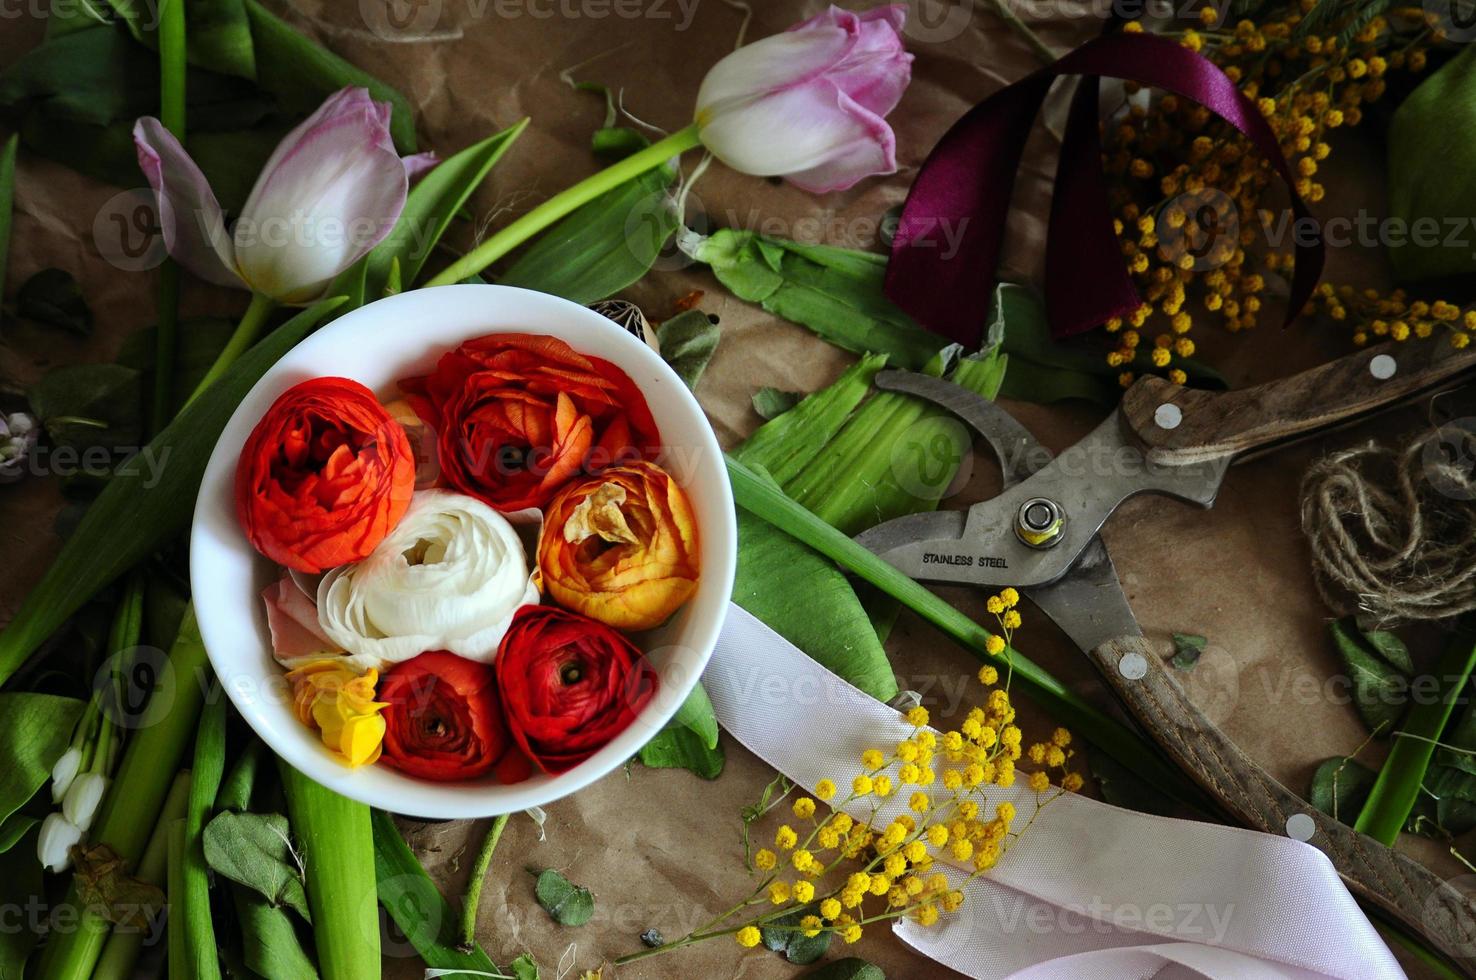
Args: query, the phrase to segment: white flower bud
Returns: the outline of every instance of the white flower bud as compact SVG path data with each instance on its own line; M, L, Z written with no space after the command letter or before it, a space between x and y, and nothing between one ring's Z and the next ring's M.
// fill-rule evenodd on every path
M84 831L90 827L107 786L108 780L102 774L89 772L76 776L62 801L62 812L66 819Z
M52 812L42 823L37 842L37 854L39 861L48 871L59 872L66 870L71 864L70 848L81 841L83 831L65 818L63 814Z
M82 754L79 748L74 746L68 748L57 760L51 771L51 795L53 803L60 803L72 784L80 766Z

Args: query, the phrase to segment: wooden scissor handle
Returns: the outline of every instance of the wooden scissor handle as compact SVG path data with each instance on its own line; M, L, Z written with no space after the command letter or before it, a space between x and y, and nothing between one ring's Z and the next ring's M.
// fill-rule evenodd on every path
M1222 392L1184 388L1152 375L1138 380L1124 395L1120 411L1130 430L1143 443L1149 461L1165 465L1180 465L1231 456L1288 440L1371 413L1445 383L1476 366L1476 344L1458 350L1442 338L1387 343L1343 357L1292 376L1256 386Z
M1090 653L1102 674L1144 726L1186 772L1249 827L1283 836L1302 827L1316 828L1309 838L1296 834L1326 853L1349 888L1428 941L1471 976L1476 965L1476 904L1426 867L1319 811L1268 775L1194 705L1162 660L1141 635L1108 641Z

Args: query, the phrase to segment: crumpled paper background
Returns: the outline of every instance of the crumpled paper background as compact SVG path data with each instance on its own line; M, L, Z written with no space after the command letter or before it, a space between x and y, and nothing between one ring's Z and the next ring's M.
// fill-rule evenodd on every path
M293 8L272 7L332 49L401 89L417 111L422 147L451 152L526 115L534 122L473 201L479 228L498 225L596 168L587 141L604 114L600 100L566 85L559 73L611 86L631 114L668 132L685 124L705 69L735 45L744 13L732 0L300 0ZM1173 631L1204 634L1211 644L1187 682L1212 718L1273 774L1301 793L1319 760L1351 752L1365 740L1364 728L1340 688L1327 683L1342 669L1324 631L1328 611L1316 594L1298 521L1297 484L1307 461L1331 446L1374 437L1395 439L1427 423L1428 405L1419 405L1234 468L1210 512L1150 497L1124 506L1104 532L1127 594L1147 634L1167 647ZM516 817L504 837L483 898L479 938L497 963L530 950L549 976L569 976L556 963L588 969L640 947L639 934L653 926L670 939L737 900L751 886L741 863L739 809L757 798L774 773L724 736L728 768L717 782L636 765L548 808L545 840L531 821ZM737 225L788 238L876 248L878 216L901 200L917 167L945 129L973 103L1035 67L1034 54L982 4L913 2L914 82L894 116L901 172L824 198L714 166L692 192L690 217L698 229ZM77 275L98 322L87 341L9 320L0 336L0 381L22 387L54 364L111 358L125 337L152 321L153 276L121 273L101 256L93 222L119 191L22 152L7 300L35 270L58 265ZM727 295L707 271L673 255L627 294L656 319L670 315L680 297L703 290L700 308L719 317L724 336L697 393L725 445L738 441L760 423L748 400L759 385L808 392L830 381L851 359L807 332ZM0 487L0 612L7 618L57 550L50 522L61 501L54 480L33 479ZM1267 310L1261 330L1235 338L1199 330L1200 350L1238 385L1268 380L1346 351L1346 339L1324 324L1278 330L1279 312ZM899 677L942 718L969 707L976 661L924 625L904 616L889 645ZM1062 97L1057 92L1018 177L1007 247L1007 278L1038 280ZM617 971L621 977L790 977L800 971L771 954L717 941ZM1382 150L1356 132L1335 147L1329 196L1318 213L1382 212ZM409 840L455 904L485 824L406 822ZM579 930L557 927L534 902L527 867L557 867L596 893L596 917ZM1021 647L1083 693L1105 697L1091 669L1049 623L1027 611ZM1054 450L1068 445L1095 425L1101 411L1075 402L1048 407L1011 402L1008 407ZM1096 33L1095 5L1059 0L1025 8L1044 41L1062 51ZM871 930L860 943L828 954L864 956L894 977L953 976L912 954L883 930ZM816 0L755 2L750 39L774 32L822 8ZM1379 254L1343 248L1328 257L1332 280L1380 283L1387 277ZM183 295L186 315L235 314L245 296L190 282ZM0 31L0 64L7 64L42 38L43 20L23 14ZM990 459L976 457L958 507L994 492L999 477ZM421 965L408 945L389 937L385 946L388 976L419 977ZM1447 876L1463 870L1440 846L1406 837L1402 843ZM982 597L953 589L949 597L982 619ZM1146 841L1103 841L1103 847L1152 846Z

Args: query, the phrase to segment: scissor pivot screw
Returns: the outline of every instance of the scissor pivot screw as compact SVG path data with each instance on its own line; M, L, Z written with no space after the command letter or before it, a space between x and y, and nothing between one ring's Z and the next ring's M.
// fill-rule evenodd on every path
M1031 547L1041 549L1050 547L1059 541L1064 522L1064 517L1058 504L1048 498L1036 497L1025 501L1018 512L1015 531L1021 541Z

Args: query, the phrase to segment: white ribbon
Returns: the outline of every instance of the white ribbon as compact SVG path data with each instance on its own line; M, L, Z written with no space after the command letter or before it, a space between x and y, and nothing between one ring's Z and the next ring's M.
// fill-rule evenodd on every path
M927 957L978 980L1114 980L1203 976L1215 980L1327 977L1356 980L1405 976L1322 852L1307 843L1242 829L1148 815L1067 793L1045 807L991 873L968 884L964 905L929 928L901 919L892 928L903 940ZM811 792L822 777L846 787L859 769L863 749L890 747L912 731L899 714L825 669L740 607L733 605L703 680L722 726L759 757ZM990 802L1014 801L1022 823L1036 808L1035 793L1018 785ZM906 792L899 792L880 812L885 821L905 807Z

